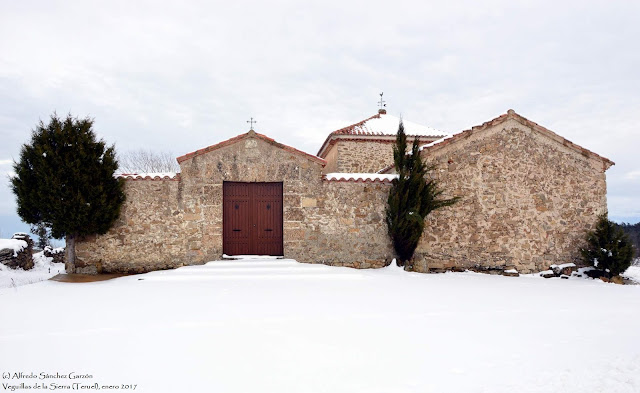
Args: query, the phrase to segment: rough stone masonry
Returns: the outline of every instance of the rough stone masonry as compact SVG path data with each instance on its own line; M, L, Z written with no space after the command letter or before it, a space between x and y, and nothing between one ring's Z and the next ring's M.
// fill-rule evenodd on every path
M374 175L347 177L342 180L330 180L322 173L325 166L337 167L330 157L325 160L276 142L266 136L250 132L178 158L182 172L173 176L162 177L141 175L128 176L125 188L127 198L120 217L106 235L88 237L77 242L78 272L88 273L115 272L142 272L203 263L221 258L223 239L223 182L283 182L283 255L301 262L365 268L385 267L394 256L384 220L389 180ZM434 212L429 218L416 254L412 269L422 272L469 268L495 270L515 269L522 273L544 270L550 265L574 261L586 230L592 228L598 215L606 211L606 189L605 172L613 163L510 111L505 115L448 139L432 143L420 153L436 168L434 172L448 196L461 196L460 204ZM391 151L386 140L380 151ZM356 148L350 145L341 152L346 154ZM381 165L393 160L388 157L379 159Z

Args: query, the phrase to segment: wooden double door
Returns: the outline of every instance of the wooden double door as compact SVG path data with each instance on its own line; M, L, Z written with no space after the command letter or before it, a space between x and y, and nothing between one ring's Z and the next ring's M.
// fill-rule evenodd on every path
M283 183L259 183L223 182L223 253L229 255L283 255Z

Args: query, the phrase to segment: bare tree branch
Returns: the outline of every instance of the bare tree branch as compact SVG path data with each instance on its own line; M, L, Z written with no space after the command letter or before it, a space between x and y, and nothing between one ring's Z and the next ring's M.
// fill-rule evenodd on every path
M118 154L119 171L123 173L146 173L169 172L179 172L180 169L174 155L170 152L156 152L149 150L139 149Z

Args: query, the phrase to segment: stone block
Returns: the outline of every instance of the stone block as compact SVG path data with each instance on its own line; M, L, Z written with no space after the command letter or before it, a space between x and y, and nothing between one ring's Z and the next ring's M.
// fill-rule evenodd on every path
M317 199L315 198L302 198L302 207L305 208L313 207L317 207Z
M300 207L301 205L301 199L299 195L295 194L284 194L283 197L283 206L285 206L289 208L293 208Z
M284 211L283 217L285 222L288 221L303 221L304 217L304 216L303 212L301 208L285 208Z

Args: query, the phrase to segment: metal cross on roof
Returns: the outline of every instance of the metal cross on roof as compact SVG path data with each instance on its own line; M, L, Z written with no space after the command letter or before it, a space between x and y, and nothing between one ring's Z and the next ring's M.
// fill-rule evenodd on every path
M250 123L250 130L253 131L253 124L258 122L254 120L252 116L249 122L248 120L247 123Z
M383 99L383 92L382 92L379 94L380 96L381 97L379 102L378 103L380 107L380 109L384 109L382 108L386 107L386 103Z

